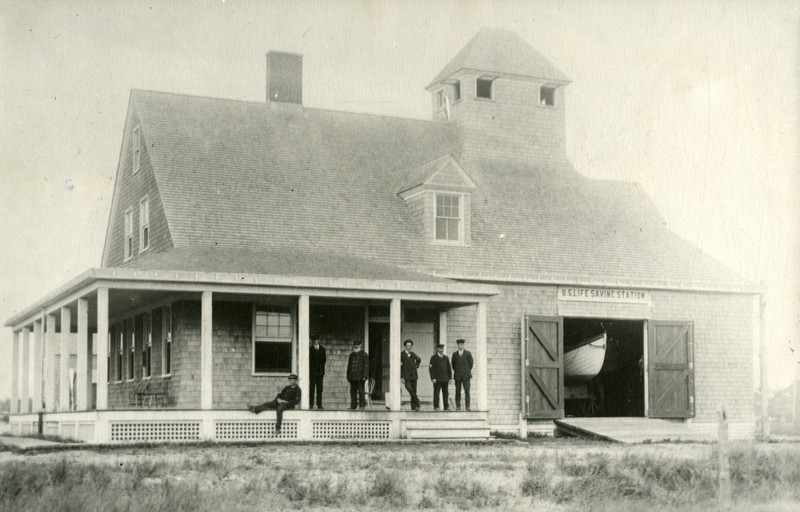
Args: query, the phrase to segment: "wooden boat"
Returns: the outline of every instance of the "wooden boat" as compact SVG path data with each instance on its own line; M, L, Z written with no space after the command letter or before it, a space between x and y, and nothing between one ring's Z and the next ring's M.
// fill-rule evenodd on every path
M565 353L564 358L564 380L571 383L576 383L585 382L595 377L601 371L605 357L607 345L607 334L604 332L599 335L586 340L577 347Z

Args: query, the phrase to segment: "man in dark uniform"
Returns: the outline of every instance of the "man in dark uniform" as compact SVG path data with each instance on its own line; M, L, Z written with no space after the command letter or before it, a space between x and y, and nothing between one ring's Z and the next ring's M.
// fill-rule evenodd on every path
M309 386L310 390L309 407L313 409L314 403L316 393L316 404L319 409L323 409L322 402L323 383L325 371L326 359L326 352L324 347L319 344L319 336L314 334L311 338L313 344L310 348L309 353L310 373L309 371L310 381Z
M434 386L433 404L435 410L439 410L439 394L441 390L444 411L449 409L448 398L448 386L452 373L450 362L446 355L443 352L445 346L441 343L437 345L437 352L430 359L429 373Z
M300 403L301 395L301 390L297 383L298 377L295 373L288 376L289 381L289 385L285 386L277 395L275 399L258 405L248 405L248 410L256 414L268 409L272 409L276 410L276 423L275 434L280 435L282 421L283 411L289 409L293 409Z
M471 371L473 367L473 359L470 351L465 349L465 339L456 339L458 350L451 355L453 373L453 377L455 381L455 395L456 409L460 411L461 401L461 390L462 384L464 389L465 403L465 410L470 411L470 387Z
M405 350L401 352L401 380L409 394L411 399L410 401L412 411L420 409L420 403L417 394L417 386L418 374L417 370L422 359L412 351L413 343L412 339L405 339L404 344Z
M347 379L350 384L350 394L351 398L350 409L355 409L358 405L362 409L366 408L365 389L365 383L369 377L369 361L368 356L362 349L362 341L353 341L353 350L349 356L347 368Z

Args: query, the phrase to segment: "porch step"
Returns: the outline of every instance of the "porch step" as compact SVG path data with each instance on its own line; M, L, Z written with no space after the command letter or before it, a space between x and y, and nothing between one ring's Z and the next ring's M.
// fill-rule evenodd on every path
M553 420L559 435L593 438L622 443L635 443L665 441L679 441L706 442L716 440L716 433L699 431L680 421L674 421L659 419L637 418L565 418Z
M452 440L469 439L487 439L491 436L486 413L469 413L461 418L446 417L449 415L428 415L424 417L403 420L403 429L407 439L448 439Z

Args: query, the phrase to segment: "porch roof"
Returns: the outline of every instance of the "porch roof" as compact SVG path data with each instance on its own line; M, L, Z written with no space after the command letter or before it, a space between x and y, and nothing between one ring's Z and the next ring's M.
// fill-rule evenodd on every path
M235 291L258 293L260 289L280 290L285 294L290 294L295 289L298 294L307 293L313 295L340 297L368 296L373 298L378 295L388 298L400 295L412 295L417 299L426 296L463 303L467 298L477 300L501 293L496 285L455 281L388 267L381 273L383 265L360 262L371 271L360 274L345 271L345 267L338 267L340 272L324 272L325 268L320 266L316 276L311 270L315 262L322 263L314 258L310 258L297 267L308 269L295 275L223 270L215 270L224 267L208 263L197 270L186 270L165 265L167 269L113 268L91 268L51 292L7 320L4 325L15 328L24 326L38 318L42 311L58 308L92 292L101 287L116 288L141 288L153 290L188 291L199 291L206 288L228 292ZM256 266L251 269L269 268Z

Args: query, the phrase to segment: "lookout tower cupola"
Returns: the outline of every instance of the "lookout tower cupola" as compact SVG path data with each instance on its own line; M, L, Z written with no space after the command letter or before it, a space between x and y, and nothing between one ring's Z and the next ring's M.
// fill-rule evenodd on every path
M432 94L433 119L457 123L462 140L462 154L467 157L489 153L496 159L547 161L566 159L565 144L565 102L564 89L570 82L568 77L515 33L500 29L482 28L426 87Z

